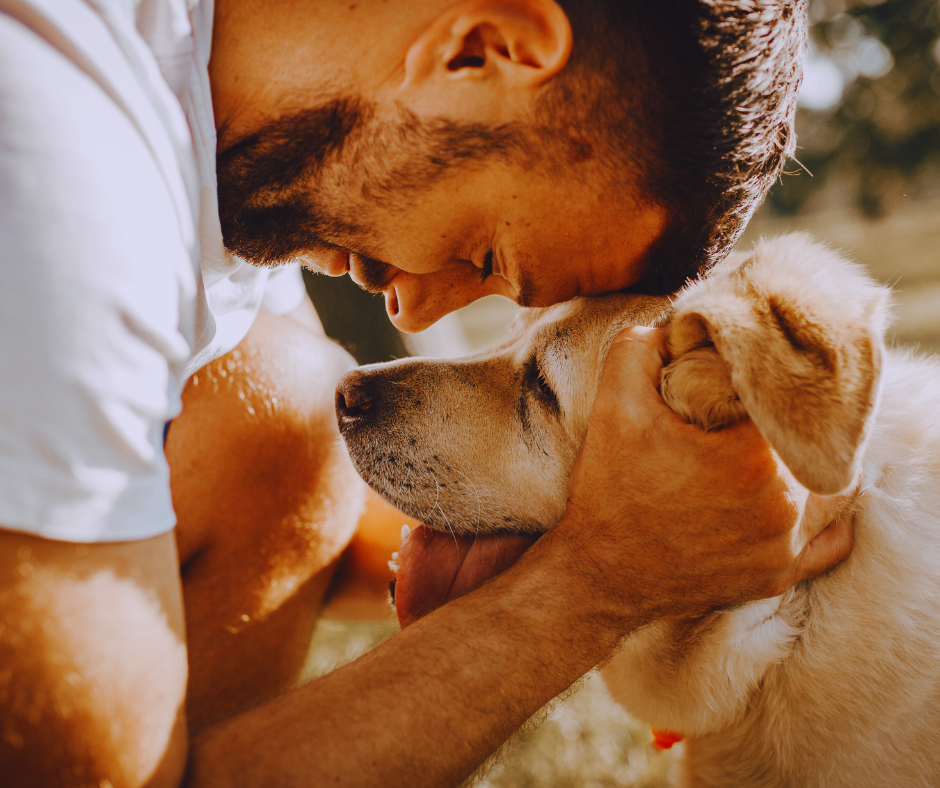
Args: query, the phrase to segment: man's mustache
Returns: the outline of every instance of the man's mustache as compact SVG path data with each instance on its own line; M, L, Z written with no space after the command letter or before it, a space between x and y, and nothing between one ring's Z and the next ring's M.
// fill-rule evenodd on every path
M358 229L324 215L312 205L307 189L316 182L326 163L338 157L350 136L366 122L371 111L354 98L338 98L271 121L257 131L236 142L217 154L217 166L219 213L224 245L230 251L257 265L273 266L289 261L310 246L311 239L348 235Z

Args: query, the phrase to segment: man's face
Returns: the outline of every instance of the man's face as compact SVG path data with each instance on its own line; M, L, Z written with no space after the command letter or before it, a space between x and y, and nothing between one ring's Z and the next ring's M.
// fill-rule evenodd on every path
M649 249L662 233L668 216L662 207L641 203L637 192L594 188L557 167L554 172L513 154L513 142L492 137L485 129L444 130L399 109L384 112L355 98L328 100L276 121L218 156L220 212L227 248L254 263L268 266L298 260L312 270L334 276L348 273L361 287L384 294L390 319L403 331L421 331L445 314L488 294L500 294L524 306L546 306L578 296L621 290L640 279ZM500 146L503 153L466 153L489 145Z
M591 145L580 142L578 127L558 142L532 138L532 110L537 96L566 63L572 40L567 18L551 0L457 3L448 0L337 2L232 3L218 0L210 74L220 142L218 161L219 208L226 247L256 264L273 265L294 259L330 276L348 273L360 284L385 295L389 316L401 330L416 331L485 294L502 294L524 305L542 306L584 295L620 290L640 279L650 248L663 233L668 217L664 208L646 203L629 178L599 180Z

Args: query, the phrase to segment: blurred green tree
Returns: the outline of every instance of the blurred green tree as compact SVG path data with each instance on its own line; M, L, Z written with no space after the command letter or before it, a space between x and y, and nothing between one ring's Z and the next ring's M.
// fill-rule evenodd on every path
M848 3L844 0L810 0L810 42L797 120L798 144L797 158L806 170L791 166L772 191L767 206L776 214L795 214L804 208L813 194L837 184L861 212L873 218L889 211L901 198L929 196L940 186L940 2L936 0L866 0Z

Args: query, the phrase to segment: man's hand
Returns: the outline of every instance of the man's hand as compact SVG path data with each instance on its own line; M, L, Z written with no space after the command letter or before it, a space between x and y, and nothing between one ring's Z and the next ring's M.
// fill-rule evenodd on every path
M799 486L749 420L710 434L686 423L664 405L657 388L666 355L663 330L635 327L618 335L608 357L583 446L571 479L568 511L556 530L581 557L592 584L604 583L603 595L632 613L642 612L646 619L699 615L716 607L779 594L797 582L819 574L845 559L852 549L851 516L843 514L848 497L816 498Z

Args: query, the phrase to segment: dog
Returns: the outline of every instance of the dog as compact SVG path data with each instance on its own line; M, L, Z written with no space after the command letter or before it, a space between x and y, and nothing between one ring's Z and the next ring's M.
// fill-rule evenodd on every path
M338 387L337 412L342 434L358 473L391 503L433 528L460 535L510 532L533 538L559 521L565 508L569 476L585 432L607 352L619 330L632 325L665 326L671 360L662 373L661 394L673 411L708 430L750 417L799 483L818 495L848 495L855 536L853 555L837 567L780 595L694 619L660 621L628 637L602 670L612 695L639 719L685 737L679 783L688 786L872 788L940 785L940 367L936 360L885 347L889 291L844 257L802 234L761 242L749 254L736 253L671 299L618 293L523 312L506 344L459 361L403 360L349 372Z

